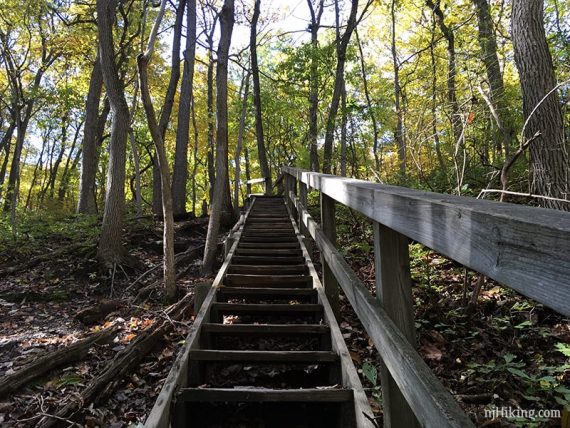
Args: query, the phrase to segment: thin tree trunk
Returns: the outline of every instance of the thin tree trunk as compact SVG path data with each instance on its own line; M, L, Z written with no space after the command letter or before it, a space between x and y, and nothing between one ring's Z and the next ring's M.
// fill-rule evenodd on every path
M382 156L379 152L379 130L368 85L368 80L364 58L363 50L357 29L355 33L360 56L360 62L364 91L368 109L368 113L373 126L373 135L374 141L373 150L376 166L376 172L380 174L382 163ZM392 43L396 42L393 38ZM346 155L345 157L345 163L346 161Z
M209 185L209 195L210 205L214 195L214 190L216 177L215 172L215 157L214 153L215 147L215 124L214 101L214 75L213 42L213 35L216 24L216 21L214 21L208 37L209 48L207 74L207 106L208 128L208 140L207 161Z
M92 214L96 213L96 206L95 183L97 168L99 140L99 107L103 83L103 78L100 60L98 55L93 65L85 108L85 121L82 145L82 164L80 178L80 185L77 212L85 214Z
M432 9L435 18L440 30L447 42L448 58L447 94L448 102L451 108L451 121L454 138L454 143L457 147L461 145L462 126L456 94L456 64L455 37L452 29L446 25L443 13L440 7L440 1L438 0L434 3L433 0L426 0L426 5Z
M79 134L83 125L83 120L77 126L72 143L66 161L60 182L58 193L58 201L63 202L68 189L69 182L69 178L71 174L71 169L76 166L77 155L72 164L71 160L74 152L79 138ZM81 149L78 150L81 152Z
M495 117L502 141L498 141L497 148L500 153L504 149L504 152L507 159L515 136L515 131L507 111L507 105L504 94L504 84L499 62L497 51L497 45L490 13L488 0L473 0L477 13L479 31L478 36L481 52L482 59L486 69L487 78L490 89L490 98L493 109L496 111Z
M220 38L217 56L217 67L216 78L217 96L216 101L217 113L216 178L209 222L202 270L205 275L212 272L216 254L224 194L224 188L228 179L228 114L227 101L228 57L234 22L234 0L225 0L220 15Z
M556 88L557 84L552 60L545 34L543 17L544 7L543 0L528 1L514 0L512 7L512 31L515 60L519 72L523 96L523 111L525 119L524 136L526 140L533 139L538 132L539 138L530 147L532 170L532 180L530 192L554 198L569 199L570 186L568 148L565 143L563 119L560 102ZM564 210L570 210L570 204L552 200L543 200L546 207Z
M173 173L172 190L174 217L186 214L186 188L188 177L188 153L189 137L191 106L193 94L193 82L196 41L196 0L187 0L187 23L186 46L184 54L184 66L179 105L177 126L175 155Z
M254 9L251 25L250 34L250 52L251 68L253 84L253 101L255 109L255 124L258 153L258 158L262 176L266 179L266 193L272 194L272 183L271 174L267 158L267 153L264 140L260 82L257 52L257 25L260 13L260 0L255 0Z
M193 162L192 185L192 212L194 216L197 216L196 205L197 200L196 183L196 178L198 167L198 144L199 140L198 129L196 118L194 96L192 98L191 112L192 116L192 121L194 133L193 148Z
M436 154L441 174L445 173L445 163L441 149L441 144L437 127L437 67L434 50L435 34L434 29L432 27L430 47L430 53L432 76L431 88L432 92L431 106L432 120L432 130L434 141ZM435 28L435 17L432 24Z
M15 120L13 120L8 127L3 137L0 147L4 149L5 155L2 164L0 168L0 196L1 196L6 176L7 167L9 162L10 151L12 143L12 139L16 126Z
M234 197L234 205L235 217L239 216L239 196L240 184L241 162L241 153L243 142L243 138L245 130L245 126L247 111L247 104L249 93L249 89L250 71L248 70L244 77L244 86L242 98L242 102L237 141L235 155Z
M99 36L100 59L103 78L113 115L110 141L105 204L101 234L98 251L98 258L109 268L123 259L124 253L122 242L122 229L125 194L124 190L126 171L126 148L129 126L129 109L125 98L123 85L120 79L115 61L115 57L113 37L113 23L117 1L97 0L97 21Z
M346 52L352 33L356 27L357 23L357 18L358 0L351 0L351 9L348 21L344 32L337 46L337 63L336 67L334 89L326 125L326 129L324 147L323 172L327 174L331 173L332 164L333 146L334 133L336 118L340 102L344 77L344 70L346 59Z
M318 69L318 32L324 8L324 0L319 0L316 12L311 0L307 0L311 15L311 57L310 70L309 93L309 133L310 155L310 167L311 171L319 172L319 161L317 148L318 128L318 82L319 78Z
M173 107L180 74L180 50L181 44L182 26L186 0L179 0L173 29L173 35L171 55L170 77L159 118L158 123L161 138L164 142ZM153 164L153 193L152 206L154 215L161 215L163 208L161 193L162 183L159 161L156 157Z
M168 0L162 0L161 6L151 33L149 38L147 50L144 54L140 54L137 58L142 103L144 107L150 132L156 149L156 155L158 160L160 171L164 229L163 227L163 245L164 279L166 294L170 300L176 297L176 278L174 244L174 229L173 208L169 168L165 146L159 123L157 121L156 116L149 89L148 78L148 65L151 59L159 28L164 15L166 4ZM165 129L168 124L166 122Z
M400 84L399 69L400 67L397 54L396 35L396 0L392 0L391 5L391 48L394 76L394 93L396 117L396 126L394 132L394 137L398 151L400 173L404 176L406 173L406 146L404 137L403 122L403 113L401 103L402 90Z

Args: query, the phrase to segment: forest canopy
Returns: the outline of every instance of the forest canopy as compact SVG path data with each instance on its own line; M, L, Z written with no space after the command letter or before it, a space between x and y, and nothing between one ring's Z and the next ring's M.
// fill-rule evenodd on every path
M113 0L109 2L27 1L2 0L0 11L0 194L6 229L17 233L17 219L26 213L44 211L104 215L101 243L113 241L115 248L100 249L100 257L110 263L120 259L120 219L126 212L163 214L162 191L168 183L173 215L208 213L217 204L223 222L232 222L246 192L242 182L254 178L278 179L281 165L292 165L318 171L439 192L498 199L568 210L569 54L569 4L565 0L524 1L520 0L404 0L259 2ZM221 173L220 201L215 202L215 182Z

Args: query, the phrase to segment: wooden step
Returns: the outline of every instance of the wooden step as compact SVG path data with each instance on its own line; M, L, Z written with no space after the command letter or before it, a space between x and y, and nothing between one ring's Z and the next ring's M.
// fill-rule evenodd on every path
M219 388L185 388L180 391L176 401L185 402L349 402L353 400L353 390L349 389L324 388L320 389L299 389L233 388L229 389Z
M261 242L263 243L240 242L238 248L261 249L285 249L289 248L294 249L300 249L300 244L297 242Z
M195 350L191 350L189 354L189 359L194 362L200 361L209 362L255 362L282 363L333 363L338 361L338 357L333 351L245 351L223 350L204 350L199 349Z
M224 280L224 284L230 286L257 286L261 285L265 286L290 285L292 289L296 286L303 286L312 287L313 283L313 278L309 275L263 275L241 274L227 274Z
M301 324L297 325L293 324L269 324L265 325L255 324L232 324L204 323L202 329L202 331L206 333L229 334L274 335L282 334L309 335L317 335L328 334L330 331L329 327L325 325L315 324Z
M229 274L253 274L257 275L270 274L290 275L295 274L308 274L308 268L305 264L291 265L239 265L231 264L228 269Z
M301 264L305 262L305 258L301 256L276 256L266 255L262 256L248 255L234 255L232 259L232 265L240 264L253 265L251 264L264 265L296 265Z
M246 224L261 224L265 225L280 224L291 224L291 220L290 220L289 216L269 217L261 217L251 216L246 220Z
M249 230L246 227L242 233L242 236L252 237L250 236L259 237L295 237L295 232L286 230Z
M265 314L273 315L278 314L293 315L301 313L321 313L323 309L322 305L318 304L251 304L229 303L212 303L211 307L213 311L219 314L244 315Z
M257 288L235 287L229 287L223 286L218 289L218 298L223 300L232 298L237 299L241 298L245 300L256 300L283 300L285 299L301 301L308 301L311 303L317 303L317 290L310 288Z
M303 255L302 250L298 249L257 249L239 248L239 245L235 252L236 255L262 256L293 256L299 257Z
M250 243L261 242L265 243L286 242L295 242L295 243L299 242L296 236L294 235L276 237L276 236L247 236L242 235L240 239L240 243L246 243L244 242Z

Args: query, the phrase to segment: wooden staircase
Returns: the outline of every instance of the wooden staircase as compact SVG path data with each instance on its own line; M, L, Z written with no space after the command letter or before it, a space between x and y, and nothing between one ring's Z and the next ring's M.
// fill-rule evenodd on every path
M300 235L283 198L256 196L253 200L222 268L196 319L186 347L186 357L180 357L172 370L184 373L170 376L165 385L168 395L162 393L145 426L167 426L167 420L173 427L198 427L202 428L241 427L313 428L324 427L373 427L371 411L334 316ZM160 400L170 399L170 407Z

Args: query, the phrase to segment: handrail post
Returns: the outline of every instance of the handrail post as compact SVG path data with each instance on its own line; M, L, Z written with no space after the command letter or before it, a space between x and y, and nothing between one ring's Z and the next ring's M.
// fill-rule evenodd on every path
M299 198L301 203L306 210L307 208L307 194L308 192L307 185L303 182L299 180ZM301 216L301 212L299 211L298 210L297 222L298 220L299 228L300 230L303 235L306 235L306 229L303 223Z
M288 172L285 176L285 188L284 192L285 196L285 201L287 206L292 209L292 205L293 205L290 200L290 194L291 186L292 188L291 182L293 178Z
M392 229L373 221L376 283L376 295L388 315L412 345L416 344L414 317L412 302L410 265L409 256L408 238ZM381 383L383 400L384 424L385 428L408 427L413 428L421 426L389 372L383 364L381 370Z
M321 227L323 232L335 247L336 245L336 201L322 192L320 194L321 222ZM337 320L340 318L339 291L339 284L324 257L321 255L323 283L328 300Z

